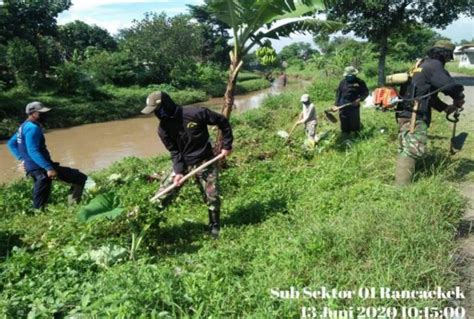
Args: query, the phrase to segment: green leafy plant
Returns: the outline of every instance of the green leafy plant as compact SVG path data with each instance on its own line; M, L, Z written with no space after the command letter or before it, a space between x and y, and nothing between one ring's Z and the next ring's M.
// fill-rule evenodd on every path
M111 193L107 193L98 195L86 206L82 207L78 214L78 219L81 221L86 222L101 218L114 219L120 216L125 210L117 205L119 205L118 199Z

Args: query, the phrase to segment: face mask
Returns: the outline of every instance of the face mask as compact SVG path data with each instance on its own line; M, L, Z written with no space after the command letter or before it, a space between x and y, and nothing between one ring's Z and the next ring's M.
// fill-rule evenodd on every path
M355 80L355 75L348 75L345 77L347 81L352 82Z
M43 124L47 122L48 116L44 113L40 113L38 121L39 122Z
M155 114L157 118L161 120L164 119L168 118L168 115L164 109L164 107L160 107L156 109L155 110Z

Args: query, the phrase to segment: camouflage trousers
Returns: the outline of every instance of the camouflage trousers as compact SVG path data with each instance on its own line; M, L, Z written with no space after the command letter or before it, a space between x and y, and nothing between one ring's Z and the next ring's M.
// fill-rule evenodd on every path
M316 120L312 120L305 123L305 131L307 138L315 139L317 122Z
M427 148L428 134L428 127L425 122L420 120L416 121L415 129L414 134L410 133L410 119L400 118L398 119L399 127L399 147L398 151L399 155L412 158L417 159L421 158L426 152Z
M210 222L219 224L220 200L220 193L218 181L218 170L217 166L213 164L203 169L195 175L195 179L206 203L209 213ZM176 175L172 170L164 179L158 191L159 192L172 185L174 176ZM168 205L178 193L180 188L176 188L161 199L161 204L164 206ZM190 171L198 167L201 163L187 168Z

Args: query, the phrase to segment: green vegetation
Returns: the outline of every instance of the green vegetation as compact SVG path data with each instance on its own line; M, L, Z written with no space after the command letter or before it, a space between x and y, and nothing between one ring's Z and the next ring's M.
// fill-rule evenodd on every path
M385 72L386 58L390 50L394 49L401 55L408 57L418 50L412 51L410 47L423 46L423 42L433 37L434 31L424 32L428 28L443 28L464 14L473 15L472 4L469 0L458 0L451 6L438 6L436 1L425 1L417 0L406 2L375 1L364 3L364 5L356 5L350 0L336 0L329 3L328 10L328 19L344 22L343 33L353 32L357 36L368 39L374 46L378 53L378 84L382 85L385 80Z
M316 53L309 45L295 44L283 50L278 59L287 62L286 74L315 80L308 90L319 112L321 141L314 151L303 147L304 133L300 126L288 143L275 133L280 129L288 130L300 111L299 90L267 98L262 107L232 117L235 140L234 153L220 177L223 197L222 236L217 241L206 236L207 211L195 182L188 182L172 204L163 210L148 202L160 183L148 177L154 173L164 177L170 166L169 156L147 159L127 158L91 175L97 185L90 187L81 206L66 206L68 186L55 182L50 204L43 212L31 210L31 179L0 186L0 317L15 318L31 317L80 318L84 317L153 318L199 317L226 318L300 318L302 306L338 309L360 306L415 307L448 305L442 300L386 300L382 299L286 300L272 298L270 290L296 288L355 290L361 287L388 287L395 290L451 289L459 283L454 258L456 228L465 204L453 182L472 177L472 159L463 155L448 156L450 129L442 114L436 114L430 131L429 154L417 167L416 183L405 188L393 187L397 134L393 113L362 109L363 132L344 141L337 126L324 121L322 111L331 106L344 66L355 65L370 88L376 87L381 63L388 59L387 73L405 71L439 35L417 25L409 41L398 34L374 34L373 44L340 37L331 40L327 33L314 39L323 54ZM151 90L166 90L178 104L188 104L226 93L242 93L267 87L270 83L254 72L239 73L244 60L254 63L247 51L267 38L276 38L300 30L321 30L321 23L295 21L272 28L271 23L290 15L299 16L321 7L321 1L304 0L306 7L293 6L294 1L258 2L211 0L200 6L190 6L191 15L150 14L114 39L103 29L76 21L57 29L55 17L70 6L70 1L62 0L51 3L7 1L0 8L0 139L10 136L24 116L24 105L37 99L54 108L49 121L52 128L137 116ZM350 1L338 1L331 14L335 17L347 16L348 26L361 32L370 24L400 26L390 11L373 17L375 3L367 7L346 6ZM229 67L228 27L241 37L236 37ZM454 17L455 13L433 18L441 24ZM367 10L369 16L353 22L359 10ZM474 154L471 146L465 154Z
M393 186L394 161L396 154L396 127L392 114L365 108L362 113L364 128L360 135L345 141L340 139L337 127L322 121L318 129L324 138L314 152L301 147L304 134L300 127L288 145L275 134L277 130L290 128L289 120L298 116L300 91L268 98L261 109L252 110L232 118L236 141L234 155L221 175L223 194L223 232L218 242L205 236L207 213L197 187L191 182L184 186L175 202L162 211L147 201L159 185L145 177L154 172L165 173L170 164L167 156L145 160L130 157L92 176L98 185L85 199L84 206L95 195L113 193L115 205L125 209L125 213L108 219L95 218L87 222L80 222L77 217L81 207L65 207L67 186L55 182L52 202L44 213L30 211L30 181L20 181L0 188L0 235L2 239L0 271L0 314L8 317L81 315L103 317L222 317L284 318L300 316L301 306L329 306L335 309L358 305L403 306L443 306L440 300L317 300L279 300L271 298L270 289L287 289L291 286L317 289L323 286L345 290L363 287L389 287L393 289L430 289L439 286L449 289L459 281L453 269L454 231L465 203L450 181L459 177L460 167L465 164L448 156L449 128L440 115L435 118L430 134L441 138L430 140L430 155L420 165L416 183L402 190ZM322 100L316 85L310 91L320 112L332 102Z
M446 68L447 68L449 72L452 72L467 75L474 76L474 69L471 68L459 67L459 62L457 61L453 61L449 63L447 63Z
M274 51L271 47L270 39L278 39L299 32L311 31L320 32L322 24L328 29L334 30L337 25L329 21L323 21L309 15L325 9L325 4L322 0L279 1L275 4L271 1L259 1L255 2L220 0L208 0L206 4L211 14L215 19L228 26L234 36L232 48L230 52L229 77L228 77L222 114L229 119L233 109L237 78L246 57L253 48L258 45L265 48L266 53L257 49L256 54L261 61L262 65L270 65L277 61ZM219 135L216 143L219 150L222 142ZM290 17L294 19L286 19Z
M62 0L51 3L37 3L10 1L0 5L0 140L9 137L24 118L24 106L33 100L39 100L56 109L51 115L50 128L63 127L126 118L137 115L150 91L154 89L162 89L168 91L178 104L188 104L205 100L210 96L224 96L228 72L224 66L227 62L229 49L227 42L229 38L225 25L210 16L207 6L190 6L191 15L178 15L170 17L165 14L146 14L142 20L136 20L130 28L121 30L120 36L112 37L106 30L77 20L58 27L56 20L57 15L71 6L70 1ZM245 78L237 80L237 93L243 93L269 87L270 82L257 75L248 73Z

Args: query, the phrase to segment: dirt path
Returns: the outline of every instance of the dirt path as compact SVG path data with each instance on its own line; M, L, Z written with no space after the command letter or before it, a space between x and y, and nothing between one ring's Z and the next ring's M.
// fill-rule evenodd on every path
M461 166L462 174L465 177L461 184L462 193L468 201L469 208L466 211L461 222L460 231L461 236L459 242L460 252L460 256L462 267L461 271L463 279L462 285L466 295L466 300L461 304L466 310L466 318L474 318L474 77L470 77L458 74L452 74L456 80L464 85L466 98L465 109L458 124L458 133L463 132L469 133L463 151L456 155L457 158L463 161Z

